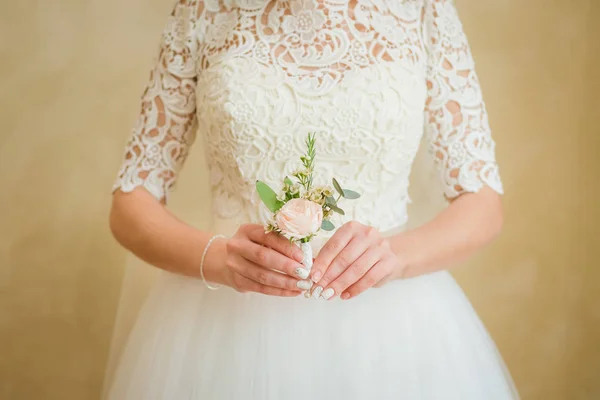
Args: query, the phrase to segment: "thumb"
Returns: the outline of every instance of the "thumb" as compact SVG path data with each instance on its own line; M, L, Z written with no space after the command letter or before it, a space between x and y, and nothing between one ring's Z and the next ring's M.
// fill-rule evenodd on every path
M313 266L310 272L310 276L309 279L310 279L315 283L319 282L324 273L324 267L322 263L318 265L315 264L316 258L313 258Z

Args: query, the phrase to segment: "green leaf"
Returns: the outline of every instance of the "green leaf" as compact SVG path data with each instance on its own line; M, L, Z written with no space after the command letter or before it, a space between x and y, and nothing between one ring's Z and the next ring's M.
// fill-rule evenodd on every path
M343 189L343 197L347 199L356 199L360 197L360 194L354 191L347 189Z
M277 194L265 183L261 181L257 180L256 183L256 188L259 195L261 199L270 211L275 212L281 207L284 203L278 200L277 199Z
M284 179L284 183L288 185L293 185L293 181L287 176Z
M331 231L336 227L328 220L323 220L322 222L321 229L325 230L326 231Z
M334 197L330 196L326 196L326 204L330 206L332 205L334 206L336 205L336 201Z
M333 185L336 190L339 194L343 196L344 195L343 190L338 182L335 178L332 178Z
M345 215L345 213L342 209L335 205L329 205L330 208L334 211L342 215Z

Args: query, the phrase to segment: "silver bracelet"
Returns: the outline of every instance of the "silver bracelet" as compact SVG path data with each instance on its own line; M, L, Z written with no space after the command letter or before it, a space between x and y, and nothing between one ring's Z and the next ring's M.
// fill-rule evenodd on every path
M208 249L214 239L219 238L226 238L226 236L221 234L216 234L210 238L206 245L201 259L200 268L200 275L203 282L206 286L208 288L212 290L216 290L220 288L222 286L220 285L212 285L207 282L205 278L203 269L204 265L204 260Z

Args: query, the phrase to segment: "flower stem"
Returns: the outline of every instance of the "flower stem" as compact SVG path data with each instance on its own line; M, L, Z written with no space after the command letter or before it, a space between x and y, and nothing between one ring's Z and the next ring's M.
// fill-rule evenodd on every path
M314 133L309 133L306 140L307 150L306 156L303 160L303 164L307 170L307 180L304 185L307 192L312 186L313 180L313 176L314 162L316 154L315 143L315 138Z

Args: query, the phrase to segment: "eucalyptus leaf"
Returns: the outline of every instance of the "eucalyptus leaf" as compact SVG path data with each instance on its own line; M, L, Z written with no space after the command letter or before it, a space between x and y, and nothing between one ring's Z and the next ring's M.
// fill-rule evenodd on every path
M321 229L325 230L326 231L331 231L336 227L328 220L323 220L322 222Z
M261 181L257 180L256 183L256 188L259 195L261 199L270 211L275 212L285 204L277 199L277 195L274 190L265 183Z
M343 189L343 197L347 199L356 199L360 197L360 194L352 190L347 189Z
M336 201L334 197L330 196L326 196L326 204L331 206L331 205L335 206L336 205Z
M339 194L343 196L344 195L343 190L338 182L335 178L332 178L332 182L334 187Z
M329 205L332 210L342 215L345 215L345 213L342 209L335 205Z

